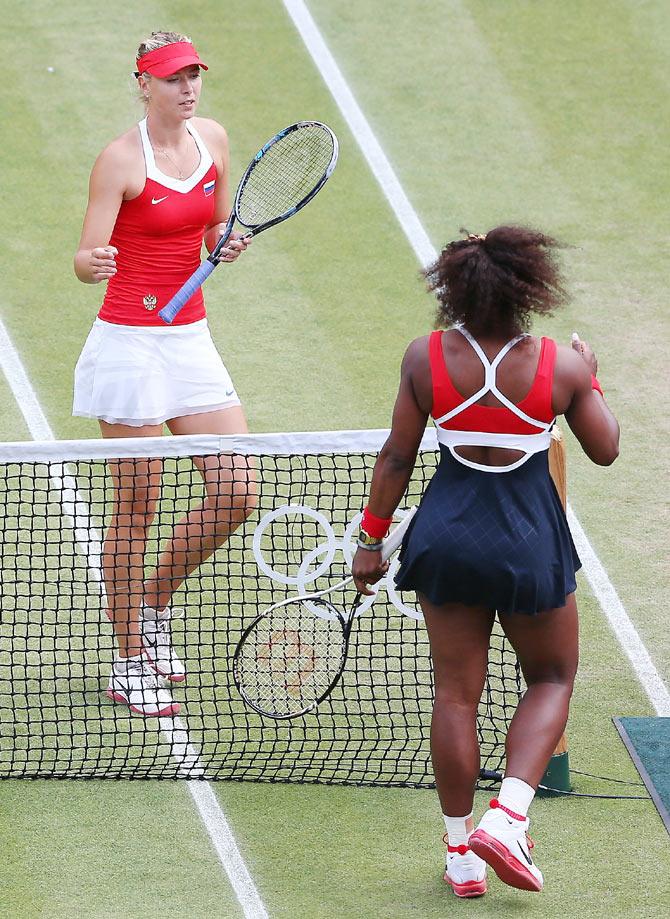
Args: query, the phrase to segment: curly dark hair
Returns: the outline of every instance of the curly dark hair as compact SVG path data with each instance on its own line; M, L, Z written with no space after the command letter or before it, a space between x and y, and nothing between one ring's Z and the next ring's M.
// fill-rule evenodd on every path
M468 234L467 238L454 241L446 245L435 262L424 271L429 290L434 291L439 302L435 327L461 323L475 336L493 333L512 337L529 328L532 313L548 315L568 300L554 250L562 246L558 241L530 228L518 226L499 226L482 235Z

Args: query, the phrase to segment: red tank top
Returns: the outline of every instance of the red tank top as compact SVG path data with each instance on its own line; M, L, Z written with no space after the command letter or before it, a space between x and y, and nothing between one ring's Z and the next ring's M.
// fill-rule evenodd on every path
M208 151L194 127L187 122L187 128L194 138L200 153L200 163L193 175L182 181L163 174L157 169L146 129L146 118L139 126L143 146L147 177L143 191L136 198L122 202L110 241L117 249L117 274L110 279L98 318L111 323L135 326L166 326L157 313L200 265L204 231L214 218L216 168ZM191 298L175 320L174 325L190 324L205 317L203 293L199 289Z
M449 375L444 358L442 346L443 330L431 333L429 341L429 353L433 392L432 416L441 427L447 430L510 434L536 434L539 428L551 423L554 419L552 408L552 390L554 369L556 357L556 342L543 336L537 369L531 388L525 397L516 404L516 409L529 417L528 422L506 406L487 406L476 403L468 406L447 420L442 419L468 400L456 390ZM543 424L532 425L534 419Z

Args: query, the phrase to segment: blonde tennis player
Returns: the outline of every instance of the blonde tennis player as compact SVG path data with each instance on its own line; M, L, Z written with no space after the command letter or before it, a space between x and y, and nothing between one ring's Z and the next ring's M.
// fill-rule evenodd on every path
M136 60L138 85L146 117L102 150L93 167L81 239L74 261L76 276L85 283L107 283L104 300L76 366L73 414L98 419L103 437L143 437L163 434L165 424L173 434L227 434L247 432L246 420L235 388L208 331L202 292L198 289L172 326L166 326L157 314L200 263L203 240L210 251L219 238L229 212L229 157L226 130L213 120L196 117L205 65L188 37L172 32L154 32L138 49ZM205 484L206 498L177 524L152 576L145 580L144 559L148 532L156 511L161 475L161 460L120 460L109 463L115 491L113 512L104 542L103 566L109 616L119 645L107 689L109 697L143 716L169 716L179 710L165 684L183 682L186 669L172 646L170 634L171 598L186 577L221 545L251 510L254 502L252 476L231 457L194 458ZM235 235L221 253L224 261L235 260L248 244Z

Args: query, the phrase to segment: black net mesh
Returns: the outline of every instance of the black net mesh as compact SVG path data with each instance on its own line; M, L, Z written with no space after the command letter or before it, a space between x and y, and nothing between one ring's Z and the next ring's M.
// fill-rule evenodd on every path
M348 453L321 453L304 445L290 453L273 453L271 434L245 453L162 459L155 517L150 525L144 573L152 571L175 526L187 511L198 517L205 492L198 466L208 469L210 505L221 520L230 519L232 493L237 514L256 505L231 538L188 578L173 599L172 642L187 671L187 679L168 688L181 707L176 717L142 718L105 694L115 653L114 632L105 612L103 535L112 511L113 485L108 461L80 459L48 463L0 458L0 777L198 777L217 779L424 786L432 784L429 750L432 685L427 636L412 596L395 592L391 572L382 582L374 607L363 610L352 632L349 657L343 679L316 711L289 723L264 718L244 705L231 679L231 657L244 628L264 608L287 596L322 589L347 576L357 528L356 516L365 503L376 454L367 448L358 453L354 436ZM517 663L499 630L493 635L489 674L478 717L483 767L496 770L502 766L504 734L521 690ZM435 451L421 452L403 506L416 505L436 465ZM123 562L123 541L118 539L111 565ZM147 471L147 460L141 460L135 472Z
M305 123L282 136L258 159L237 196L236 211L239 221L247 227L254 227L275 220L300 205L319 185L325 177L334 155L334 137L324 125Z

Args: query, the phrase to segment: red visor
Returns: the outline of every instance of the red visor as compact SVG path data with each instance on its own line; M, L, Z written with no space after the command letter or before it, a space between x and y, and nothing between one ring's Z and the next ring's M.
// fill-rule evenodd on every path
M200 59L193 45L189 42L173 42L146 54L137 60L137 69L140 74L147 72L159 78L165 78L188 66L197 65L205 70L209 69Z

